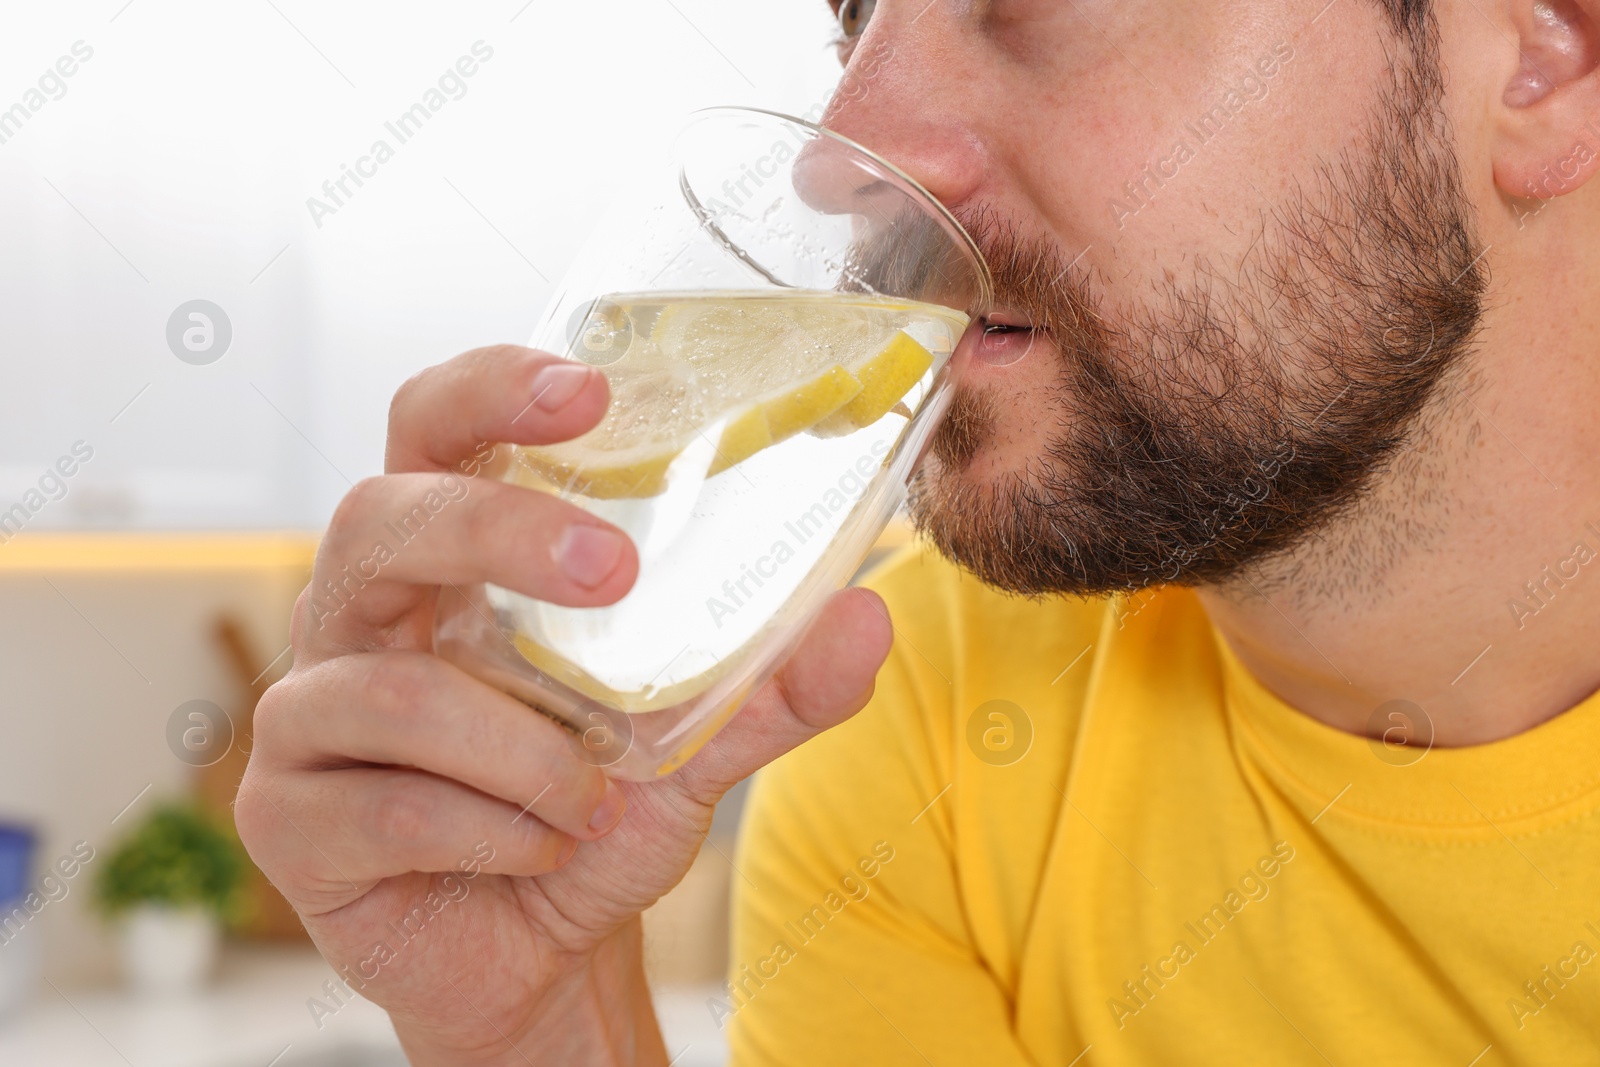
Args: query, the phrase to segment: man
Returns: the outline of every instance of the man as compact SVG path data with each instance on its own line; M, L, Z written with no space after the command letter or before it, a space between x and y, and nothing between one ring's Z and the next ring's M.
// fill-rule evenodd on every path
M757 779L738 860L736 942L728 995L711 1003L742 1064L1578 1063L1600 1047L1600 696L1600 501L1593 350L1600 312L1600 201L1588 183L1600 152L1600 0L1293 0L1175 5L1146 0L849 0L839 12L845 53L871 54L870 72L826 122L904 166L969 225L995 269L999 304L953 360L958 399L920 474L912 509L928 540L836 600L775 682L677 776L649 785L610 784L569 756L554 726L427 655L432 586L487 578L565 605L613 602L635 575L633 547L574 508L487 480L321 630L301 603L293 674L265 699L237 817L248 844L336 966L360 961L363 993L388 1008L415 1063L666 1063L640 969L638 912L680 877L723 790L793 748ZM385 514L487 439L537 444L581 433L606 402L599 376L519 349L475 352L418 377L395 398L387 476L362 483L339 510L321 551L318 580L358 556ZM466 858L476 878L422 937L374 962L373 945Z

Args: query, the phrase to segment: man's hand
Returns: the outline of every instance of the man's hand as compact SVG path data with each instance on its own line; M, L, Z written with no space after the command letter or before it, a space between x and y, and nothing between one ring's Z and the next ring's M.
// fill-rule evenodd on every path
M432 515L422 533L398 548L389 529L486 443L545 444L574 437L598 423L607 403L606 381L598 371L527 349L505 346L472 351L409 380L392 403L385 475L362 481L343 499L330 524L293 622L294 667L262 700L256 712L254 747L236 804L236 822L253 859L295 907L324 956L367 997L387 1009L415 1063L665 1063L640 967L638 914L682 878L708 829L714 805L728 788L764 764L862 708L892 639L887 613L876 595L856 589L838 593L782 670L706 748L671 777L648 783L614 782L583 760L563 727L430 654L434 606L439 585L487 581L563 606L601 606L620 600L637 577L636 549L620 531L554 496L482 478ZM326 580L338 582L369 560L378 541L394 549L372 580L345 584L337 611L327 610Z

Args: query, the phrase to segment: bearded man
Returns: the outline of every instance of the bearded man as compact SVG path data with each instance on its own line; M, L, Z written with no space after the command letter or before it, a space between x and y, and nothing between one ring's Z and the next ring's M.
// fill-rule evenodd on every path
M335 964L355 959L477 839L497 841L483 879L415 956L370 981L415 1063L668 1063L643 977L638 913L682 876L723 792L758 769L739 850L732 975L709 1011L729 1029L735 1064L1571 1064L1596 1057L1600 946L1600 480L1595 347L1600 309L1600 0L1134 0L851 0L833 5L854 79L824 123L902 166L967 225L994 270L996 305L952 358L955 399L916 478L911 511L925 537L833 602L782 671L720 736L669 779L613 784L572 756L557 727L427 653L435 587L488 579L564 605L610 604L633 583L638 557L617 532L553 497L499 485L475 493L323 630L297 616L295 670L264 699L237 817L249 847ZM415 378L395 399L387 475L358 485L329 528L318 574L356 558L386 514L487 439L536 445L577 435L600 419L607 397L601 375L524 349L473 352ZM523 820L530 783L557 783Z

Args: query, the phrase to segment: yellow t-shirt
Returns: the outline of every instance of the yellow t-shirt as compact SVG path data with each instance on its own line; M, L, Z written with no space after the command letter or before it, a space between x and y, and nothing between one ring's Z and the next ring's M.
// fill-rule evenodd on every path
M1417 743L1389 747L1324 726L1272 697L1234 658L1191 593L1175 588L1104 600L1007 598L915 544L868 580L889 602L897 637L868 709L764 770L753 788L737 860L735 938L729 996L709 1007L728 1028L736 1065L1022 1065L1327 1064L1349 1067L1596 1063L1600 1046L1600 696L1523 735L1475 748L1426 751Z

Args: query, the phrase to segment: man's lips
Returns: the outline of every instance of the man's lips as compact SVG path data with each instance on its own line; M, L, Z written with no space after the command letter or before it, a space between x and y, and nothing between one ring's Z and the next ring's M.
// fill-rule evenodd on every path
M1022 313L1006 309L996 309L981 317L979 322L988 329L1019 330L1024 331L1033 329L1034 325L1031 319Z
M969 360L993 366L1003 366L1015 363L1027 356L1035 345L1037 331L1029 317L1007 309L1000 309L991 312L970 324L959 345Z

